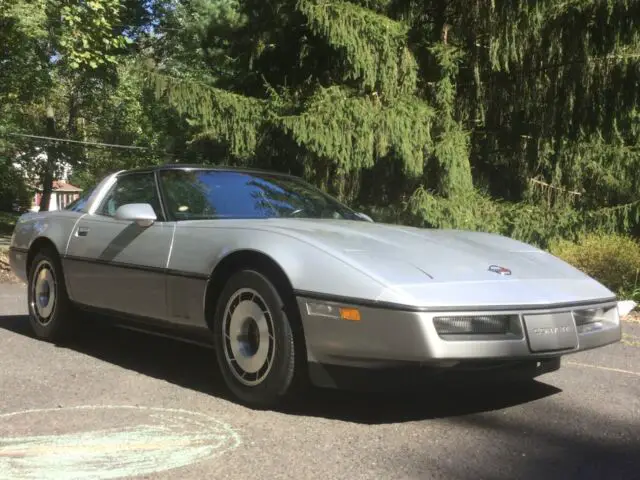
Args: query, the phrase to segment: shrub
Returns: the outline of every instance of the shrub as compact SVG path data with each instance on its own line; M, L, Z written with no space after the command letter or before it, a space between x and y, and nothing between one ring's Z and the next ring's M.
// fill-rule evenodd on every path
M12 211L15 203L22 205L26 205L30 206L31 195L29 190L22 175L10 162L7 158L0 157L0 212L4 211L8 212Z
M576 243L564 240L554 242L549 249L551 253L591 276L617 294L619 298L630 299L640 303L640 287L638 283L640 279L640 243L628 236L617 234L592 233L582 236Z

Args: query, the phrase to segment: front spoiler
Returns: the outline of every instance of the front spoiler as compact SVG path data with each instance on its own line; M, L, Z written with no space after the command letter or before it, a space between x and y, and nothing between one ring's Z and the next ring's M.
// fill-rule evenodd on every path
M386 367L366 368L315 363L309 363L309 379L316 387L355 391L415 390L425 387L432 389L437 386L467 386L493 384L505 382L518 382L524 380L530 380L545 374L557 371L561 365L560 356L541 360L510 361L497 363L473 362L463 362L454 367L445 368L425 366L410 363Z

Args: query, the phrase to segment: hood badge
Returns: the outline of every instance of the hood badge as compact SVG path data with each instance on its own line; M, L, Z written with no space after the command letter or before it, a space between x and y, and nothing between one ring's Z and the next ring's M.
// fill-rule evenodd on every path
M500 275L511 275L511 270L497 265L492 265L487 269L490 271L496 273Z

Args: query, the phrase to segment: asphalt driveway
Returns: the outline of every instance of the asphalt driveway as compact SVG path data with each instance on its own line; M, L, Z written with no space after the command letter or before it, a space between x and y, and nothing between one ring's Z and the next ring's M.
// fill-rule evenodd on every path
M290 412L252 411L231 401L216 370L213 351L135 332L99 326L72 346L60 347L36 340L30 335L25 314L25 294L23 285L0 285L0 479L93 478L99 479L128 477L198 479L207 478L384 479L577 478L640 479L640 323L625 323L625 342L566 358L560 371L541 377L529 387L478 390L460 385L437 391L428 390L412 394L361 394L314 390Z

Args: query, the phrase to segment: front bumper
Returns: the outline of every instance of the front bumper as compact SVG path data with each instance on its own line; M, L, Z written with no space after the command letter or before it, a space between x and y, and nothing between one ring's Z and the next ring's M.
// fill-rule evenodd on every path
M565 306L557 308L504 309L461 312L414 312L348 304L302 297L297 298L305 335L308 361L313 364L371 368L382 368L406 365L422 365L436 367L454 367L467 363L494 361L530 361L549 359L614 343L621 339L620 321L616 301L587 305ZM510 332L503 334L482 334L446 335L436 329L434 318L443 317L494 316L511 316L512 322ZM360 319L355 322L325 313L329 310L318 308L318 304L331 306L330 311L335 312L344 307L357 309ZM605 313L598 322L583 324L577 322L579 313L589 309L601 309Z

